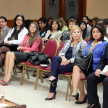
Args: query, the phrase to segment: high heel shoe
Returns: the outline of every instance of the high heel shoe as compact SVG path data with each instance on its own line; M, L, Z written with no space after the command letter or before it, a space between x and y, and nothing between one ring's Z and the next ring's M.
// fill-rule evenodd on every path
M74 97L77 101L79 97L79 93L75 94L77 95L70 95L70 97Z
M1 83L1 85L6 86L8 86L9 82L5 82Z
M1 79L0 84L4 82L6 81L2 80Z
M44 80L49 84L51 84L52 82L52 84L58 81L55 79L51 80Z
M48 98L48 97L44 99L47 100L52 100L56 98L56 93L57 95L56 91L53 96L51 97L53 98Z
M76 101L75 104L81 104L86 103L87 99L87 95L86 95L83 101Z

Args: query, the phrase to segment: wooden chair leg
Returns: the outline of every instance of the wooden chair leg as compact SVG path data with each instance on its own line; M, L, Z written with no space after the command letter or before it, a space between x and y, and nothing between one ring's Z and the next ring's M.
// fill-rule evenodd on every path
M71 84L70 96L71 95L72 95L73 85ZM69 96L69 102L71 99Z
M15 69L15 65L13 68L13 72L15 76L16 74Z
M42 84L44 82L43 79L41 71L39 74L41 82Z
M25 74L25 65L23 65L22 73L21 78L20 84L23 85L24 78Z
M28 79L30 79L28 71L28 68L26 66L26 72Z
M4 72L4 68L2 64L1 69L2 67L2 72Z
M63 78L63 76L59 76L59 80L62 80Z
M37 68L37 71L35 84L35 91L37 88L38 81L39 75L39 68Z
M70 80L69 76L67 77L68 79L67 89L66 96L66 101L68 97L68 93Z
M15 67L15 75L17 75L16 66Z

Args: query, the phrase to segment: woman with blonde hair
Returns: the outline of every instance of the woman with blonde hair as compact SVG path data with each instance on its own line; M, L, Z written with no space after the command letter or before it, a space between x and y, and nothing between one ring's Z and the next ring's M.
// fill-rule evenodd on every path
M87 55L91 53L93 54L93 61L92 66L88 71L87 73L87 71L82 69L78 66L76 64L73 68L72 81L73 88L72 97L76 97L75 98L79 100L75 102L77 104L81 104L86 103L87 99L87 96L84 91L83 79L87 78L88 75L94 72L95 72L97 66L100 60L100 59L104 53L105 47L107 43L108 42L104 41L105 30L104 30L105 28L98 24L94 26L91 30L90 41L88 43L83 55ZM78 93L77 93L77 89L79 89L80 93L80 98ZM91 108L98 108L96 107L88 107ZM90 97L91 94L90 93L88 97ZM91 100L93 99L92 97ZM78 98L79 96L79 99Z
M66 30L68 30L68 26L67 28L65 20L61 17L57 19L59 20L58 21L60 25L62 33L63 32Z
M73 64L75 57L76 53L79 49L83 52L82 53L85 51L86 45L87 45L85 41L83 41L82 36L81 30L78 26L74 26L71 33L71 39L66 41L63 47L59 53L59 56L54 56L52 60L51 67L51 76L49 80L46 80L46 82L51 84L49 94L47 98L44 100L50 100L55 99L56 93L56 89L58 78L58 74L62 74L67 72L71 72L73 69L72 62Z

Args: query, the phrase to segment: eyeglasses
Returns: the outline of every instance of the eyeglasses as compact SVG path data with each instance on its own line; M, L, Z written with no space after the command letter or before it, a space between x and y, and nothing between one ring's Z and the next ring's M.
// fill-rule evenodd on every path
M16 19L16 21L22 21L22 19Z

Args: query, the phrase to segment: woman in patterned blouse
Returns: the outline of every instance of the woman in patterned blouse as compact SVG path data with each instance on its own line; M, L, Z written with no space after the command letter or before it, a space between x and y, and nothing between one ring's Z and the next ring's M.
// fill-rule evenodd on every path
M47 98L44 100L50 100L55 99L56 93L56 89L58 78L58 74L66 73L67 72L71 72L73 69L72 63L74 62L76 52L80 49L83 53L84 52L87 44L86 42L82 40L81 30L78 26L74 26L71 32L71 36L70 40L67 40L64 45L60 52L59 51L59 56L57 56L53 57L51 65L51 76L49 80L47 80L45 81L51 84L49 94Z

